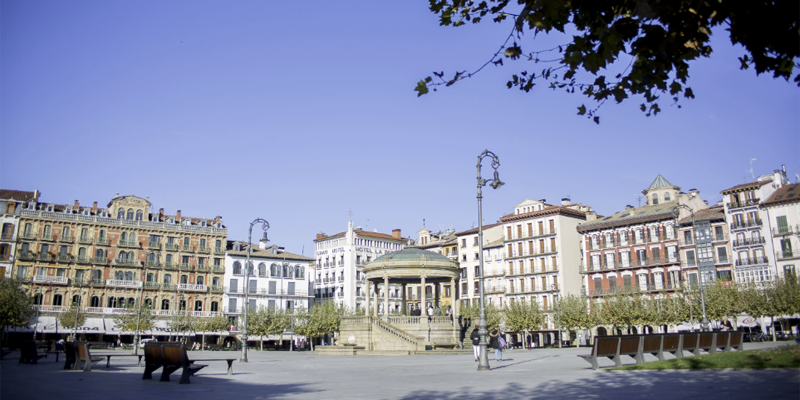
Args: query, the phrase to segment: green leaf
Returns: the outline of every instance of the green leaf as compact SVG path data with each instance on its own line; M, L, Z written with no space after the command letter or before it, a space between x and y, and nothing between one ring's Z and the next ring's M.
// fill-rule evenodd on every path
M418 97L428 93L429 91L426 82L426 80L420 80L414 90L418 92Z
M597 124L599 124L599 116L595 116L593 119L593 121Z
M583 105L578 108L578 114L576 115L584 115L586 113L586 109L585 105Z

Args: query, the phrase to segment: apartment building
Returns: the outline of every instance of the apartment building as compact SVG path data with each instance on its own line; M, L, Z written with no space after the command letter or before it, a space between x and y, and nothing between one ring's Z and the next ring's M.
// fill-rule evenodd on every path
M759 176L755 181L734 186L721 192L725 208L726 221L729 225L731 242L734 259L734 277L737 282L752 282L756 283L773 281L778 271L775 256L775 249L772 237L772 232L769 226L770 221L765 225L762 215L762 203L772 197L774 193L789 183L785 170L776 170L771 174Z
M331 235L317 234L315 241L316 272L314 297L316 301L335 301L352 309L364 309L366 305L367 287L363 267L369 262L382 255L403 249L410 239L401 237L401 229L394 229L391 234L365 231L360 227L354 227L353 221L349 221L347 231ZM394 310L399 310L401 306L400 288L390 285L390 307Z
M163 208L151 214L151 202L146 198L116 195L103 209L96 202L91 206L81 206L77 200L70 204L42 203L37 195L24 203L19 215L20 231L11 276L23 282L26 289L33 293L34 301L41 313L57 314L73 303L84 308L89 314L87 326L92 326L92 332L99 333L97 327L103 327L108 334L114 331L112 315L125 305L138 303L141 296L144 305L151 308L157 317L168 317L180 310L190 311L196 316L211 316L221 311L225 248L227 230L219 216L210 219L182 216L180 209L173 215L165 214ZM157 329L166 329L166 321L157 320ZM45 322L43 326L54 326Z
M797 277L797 267L800 261L800 185L797 183L784 185L778 189L766 200L761 203L760 209L766 213L766 227L771 233L769 239L772 243L778 275L792 274Z
M544 199L540 200L527 199L515 206L513 213L501 217L502 229L505 250L504 259L506 266L506 297L511 301L524 298L530 301L536 301L544 309L552 308L557 297L569 294L580 295L582 282L579 267L581 260L581 236L576 230L579 224L586 220L586 213L592 209L579 203L572 204L566 197L558 206L546 203Z
M423 228L417 232L417 237L416 245L418 248L444 255L452 261L458 263L458 247L457 238L454 230L448 229L434 233L427 229L423 222ZM407 304L410 306L427 308L427 304L423 306L421 303L421 288L415 284L408 284L406 289L407 291ZM434 306L441 306L444 312L447 308L452 306L452 299L453 289L449 283L443 283L441 287L443 292L438 294L440 303ZM434 299L434 285L426 285L426 299Z
M709 274L705 277L704 282L711 282L718 280L725 282L731 282L733 278L731 250L727 223L723 205L719 204L707 209L701 209L694 213L694 217L685 217L678 222L678 235L682 274L678 282L688 282L693 285L697 285L700 278L700 262L708 262L709 267L713 262L713 268L709 268Z
M583 260L581 271L586 296L599 297L610 293L637 288L642 291L659 292L671 292L681 287L685 278L682 269L682 263L679 251L680 243L676 228L676 222L690 216L691 212L680 206L685 206L696 213L709 207L700 199L699 191L693 189L687 194L680 191L680 187L673 185L660 174L643 193L647 203L641 207L626 206L624 210L605 217L599 217L593 213L588 213L586 221L576 228L583 238Z
M500 223L482 226L484 254L483 252L485 281L485 298L486 302L502 307L505 296L504 290L505 286L504 278L502 245L503 241L502 228ZM464 305L479 301L479 283L480 275L479 266L480 262L479 229L478 227L455 233L458 249L458 262L461 269L461 300Z
M11 273L16 251L16 242L18 238L19 224L21 212L27 202L32 201L39 196L38 191L31 192L12 190L0 190L0 218L0 224L2 224L2 236L0 236L0 276L11 277Z
M234 320L240 317L246 304L250 309L267 308L291 311L299 308L308 309L313 298L312 273L310 264L314 259L287 252L276 245L267 246L265 241L253 246L250 252L250 266L247 271L244 267L247 260L248 242L228 241L225 259L225 269L224 280L226 284L223 299L225 315ZM245 304L245 293L247 293L247 301ZM239 326L235 322L231 326Z

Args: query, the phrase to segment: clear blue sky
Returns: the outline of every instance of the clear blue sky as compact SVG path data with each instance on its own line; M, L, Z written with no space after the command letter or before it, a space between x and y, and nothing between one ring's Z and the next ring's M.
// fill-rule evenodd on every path
M460 28L441 27L425 1L278 2L274 1L69 1L3 0L0 5L0 188L43 191L43 202L105 204L117 193L150 196L154 208L199 217L223 216L231 239L245 240L249 222L260 216L271 222L270 241L296 253L312 254L313 239L318 232L332 234L345 230L352 209L354 224L386 233L401 227L404 236L414 235L426 218L428 228L470 229L477 223L475 166L478 155L486 148L500 156L502 189L484 191L484 221L491 224L527 197L557 203L564 196L591 206L603 215L637 204L637 196L659 173L686 191L696 187L712 205L721 199L720 190L750 180L750 158L754 158L755 175L765 174L785 164L791 178L800 170L800 92L795 85L738 69L741 54L718 30L712 59L692 63L690 84L697 98L674 108L666 98L659 116L647 118L638 109L640 99L602 107L600 126L575 114L585 98L538 88L527 94L504 87L509 75L529 66L517 62L487 69L475 78L418 99L413 89L417 81L433 72L476 69L501 45L509 26L488 23ZM528 49L545 48L559 39L540 36ZM492 171L486 162L484 177Z

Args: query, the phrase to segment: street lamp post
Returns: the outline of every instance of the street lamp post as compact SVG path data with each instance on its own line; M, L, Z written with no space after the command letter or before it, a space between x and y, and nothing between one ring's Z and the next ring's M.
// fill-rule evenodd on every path
M709 330L709 325L706 313L704 293L704 281L703 272L700 268L699 263L695 262L698 264L698 275L700 286L702 317L701 328L704 332ZM687 210L691 213L692 223L692 238L695 243L697 240L697 236L694 212L692 208L684 204L679 204L673 209L673 213L675 216L676 221L675 225L677 228L679 221L680 208ZM675 231L677 234L677 229Z
M487 333L488 335L485 307L484 274L483 247L482 218L482 187L491 181L490 185L493 189L497 189L504 184L499 178L497 169L500 165L498 156L491 152L486 150L478 156L477 171L477 187L479 238L479 272L480 276L479 283L480 304L479 337L480 353L478 371L491 370L488 362L487 341ZM481 177L481 166L482 160L487 157L492 157L491 164L494 170L493 180L486 180Z
M145 285L146 271L147 263L145 262L144 268L142 274L142 286L140 295L139 304L137 315L136 331L135 334L133 346L134 346L134 354L138 355L139 342L140 338L140 328L141 312L143 300Z
M261 242L268 242L267 231L270 227L268 221L258 217L257 219L250 223L247 247L245 270L245 281L243 286L244 290L244 300L242 342L242 355L240 361L245 363L248 362L247 355L247 340L248 304L249 281L250 261L250 256L252 249L251 239L253 226L258 223L262 223L262 228L264 232Z

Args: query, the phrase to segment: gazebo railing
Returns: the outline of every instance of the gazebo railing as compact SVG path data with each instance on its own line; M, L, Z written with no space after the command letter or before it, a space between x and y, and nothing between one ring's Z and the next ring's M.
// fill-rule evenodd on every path
M387 323L384 322L378 318L371 317L373 325L381 329L402 339L407 341L415 346L419 346L418 341L413 336L393 327Z

